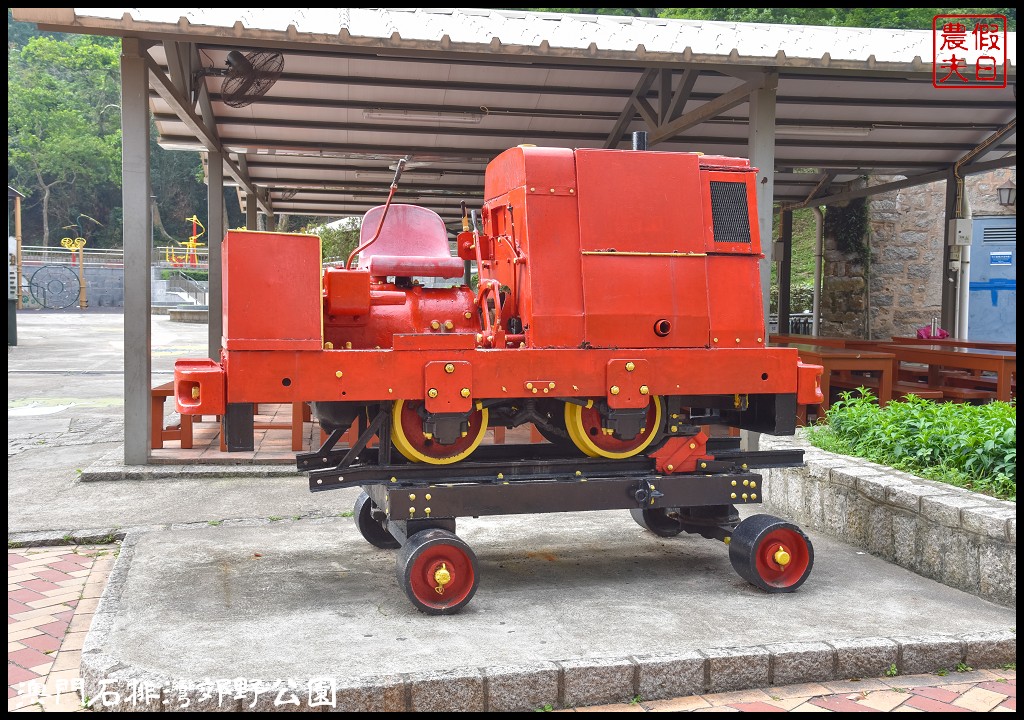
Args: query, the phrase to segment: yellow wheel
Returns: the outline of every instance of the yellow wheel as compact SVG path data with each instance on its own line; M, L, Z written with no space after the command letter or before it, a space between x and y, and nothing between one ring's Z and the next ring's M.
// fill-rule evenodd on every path
M423 419L418 411L423 405L423 401L409 401L399 400L394 403L391 421L391 436L394 447L409 461L441 465L455 463L468 457L482 441L488 427L488 412L485 407L468 414L468 428L464 435L456 439L454 443L446 445L426 436L423 429Z
M651 444L659 430L663 414L663 405L660 397L652 397L647 409L647 418L644 426L635 438L624 440L616 438L606 430L603 415L591 401L586 407L572 403L565 403L565 423L570 436L576 446L589 456L616 459L628 458L639 454Z

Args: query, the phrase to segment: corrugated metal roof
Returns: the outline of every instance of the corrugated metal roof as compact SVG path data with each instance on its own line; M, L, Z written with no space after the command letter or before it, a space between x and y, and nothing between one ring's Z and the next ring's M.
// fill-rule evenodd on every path
M491 52L513 52L535 56L580 55L620 59L625 53L650 61L664 55L691 61L717 58L743 64L752 63L782 67L831 66L878 68L887 64L920 71L931 60L933 48L930 31L736 23L596 15L581 15L470 8L264 8L247 10L223 8L78 8L70 9L20 9L17 19L49 17L55 22L88 28L190 33L200 35L231 29L233 37L323 43L368 43L399 48L439 43L447 50L485 49ZM1015 66L1015 33L1007 40L1009 60Z

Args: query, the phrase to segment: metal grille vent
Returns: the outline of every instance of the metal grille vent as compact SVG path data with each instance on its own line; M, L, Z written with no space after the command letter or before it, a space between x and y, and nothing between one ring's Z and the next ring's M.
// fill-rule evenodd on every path
M984 242L1016 242L1016 227L1003 227L984 227L982 241Z
M750 243L751 239L747 201L746 183L734 182L710 181L710 187L714 238L715 242Z

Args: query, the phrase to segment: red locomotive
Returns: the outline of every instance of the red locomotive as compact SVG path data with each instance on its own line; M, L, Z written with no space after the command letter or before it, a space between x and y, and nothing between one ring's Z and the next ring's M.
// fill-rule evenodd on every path
M728 542L732 565L743 578L769 592L793 592L810 574L814 551L804 532L788 522L763 514L740 520L735 506L760 503L759 467L801 464L802 452L741 452L737 437L708 437L701 427L718 425L773 434L793 434L798 405L820 402L820 367L802 364L795 349L767 347L758 264L761 254L755 198L755 171L745 159L682 153L517 146L502 153L488 165L480 224L465 213L454 257L443 220L429 208L391 203L402 165L385 204L366 213L360 246L343 266L322 268L318 237L230 230L223 244L224 332L221 362L182 360L175 365L176 405L180 413L223 414L228 450L252 449L252 403L309 401L328 438L321 448L296 458L313 491L361 486L354 516L364 538L380 548L399 548L398 573L407 595L420 611L435 614L456 612L473 598L479 575L475 554L454 532L456 517L627 508L644 528L665 538L686 531ZM511 427L533 424L550 443L481 445L488 427ZM337 441L355 423L359 439L340 449ZM469 276L472 263L480 274L475 289Z

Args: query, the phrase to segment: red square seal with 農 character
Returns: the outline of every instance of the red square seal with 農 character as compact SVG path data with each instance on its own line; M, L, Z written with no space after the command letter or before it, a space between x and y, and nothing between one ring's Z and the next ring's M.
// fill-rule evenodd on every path
M1002 15L936 15L933 19L933 87L940 88L976 89L1006 87L1007 42L1007 18Z

